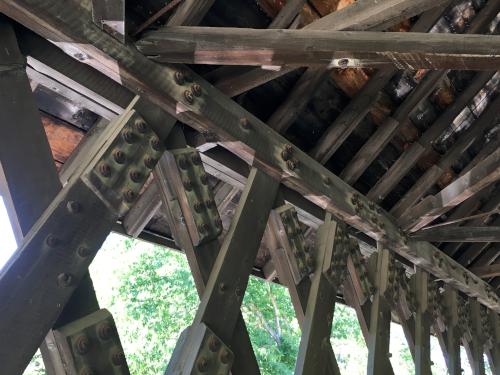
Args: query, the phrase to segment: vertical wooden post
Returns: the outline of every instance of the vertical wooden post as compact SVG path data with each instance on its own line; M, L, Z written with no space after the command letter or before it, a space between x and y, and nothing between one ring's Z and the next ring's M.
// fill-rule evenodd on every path
M477 300L470 298L469 300L470 318L468 321L471 334L470 340L466 340L465 347L468 355L471 368L474 375L484 375L485 373L484 357L483 352L484 336L482 330L482 323L480 305Z
M388 302L384 294L388 291L389 281L389 266L392 255L389 250L383 247L378 243L377 270L375 284L377 291L374 296L370 316L370 322L368 348L369 350L367 375L374 375L384 374L389 372L388 363L390 336L391 310Z
M330 346L330 340L335 303L336 292L337 286L331 284L329 280L325 277L324 270L330 270L331 264L331 257L329 258L328 253L345 251L341 247L346 245L340 242L344 240L339 237L340 229L336 223L331 220L331 215L328 214L324 224L319 228L316 239L317 243L316 248L317 253L315 270L309 293L306 312L304 321L302 325L302 333L298 356L295 371L295 375L320 374L324 373L327 365L327 350ZM336 361L334 355L332 360Z
M461 375L460 344L460 334L458 324L458 295L457 291L446 284L443 298L444 296L444 306L446 315L444 319L446 327L446 330L443 334L444 353L448 369L450 375Z
M280 182L253 167L250 173L246 186L241 196L239 205L231 226L213 267L204 292L201 298L201 302L193 323L184 341L180 345L179 355L169 364L166 374L190 373L195 368L204 368L209 365L218 367L232 362L232 355L225 351L224 355L217 364L208 364L202 353L205 341L200 339L200 335L206 337L207 328L223 343L229 343L233 335L237 323L244 294L253 265Z
M416 306L415 319L415 371L416 375L431 375L430 342L430 316L429 309L428 286L428 281L429 277L428 273L417 267L415 277Z

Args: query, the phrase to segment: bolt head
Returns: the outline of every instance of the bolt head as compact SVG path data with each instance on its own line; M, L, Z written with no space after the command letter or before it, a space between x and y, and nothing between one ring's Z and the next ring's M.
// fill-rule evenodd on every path
M73 214L76 214L81 212L82 208L81 204L79 202L75 201L68 201L67 206L68 211Z
M158 137L152 137L150 143L152 148L156 151L160 151L161 149L161 143Z
M130 178L133 182L137 183L141 182L143 177L141 172L137 171L131 171L130 174Z
M91 253L91 250L88 248L84 246L80 246L77 250L77 254L81 257L84 258L88 257Z
M183 73L179 71L176 71L174 74L174 78L175 82L179 85L183 85L185 81L185 77Z
M292 171L296 169L296 165L297 166L295 161L293 160L288 160L287 163L287 168Z
M113 157L116 163L119 164L124 164L126 160L126 156L124 152L120 150L115 150L113 153Z
M214 336L211 336L208 341L208 346L211 352L216 352L220 349L221 345L220 341Z
M75 343L75 347L78 354L83 355L87 354L89 352L91 344L89 338L85 335L81 335L76 338Z
M208 359L204 357L200 357L197 362L197 367L200 372L206 372L208 368L209 363Z
M241 127L246 130L250 130L251 128L251 126L247 118L243 117L244 118L240 118L239 122Z
M135 192L131 190L127 190L124 194L124 198L126 202L130 203L134 201L136 197L136 193Z
M156 163L156 160L151 157L146 157L144 160L144 165L149 169L153 169Z
M193 104L194 102L194 96L191 90L185 90L183 96L184 94L184 98L188 104Z
M136 137L132 130L128 129L127 129L122 132L122 136L125 142L129 144L135 143Z
M232 355L225 347L221 352L220 356L220 360L223 364L227 364L231 362L232 358Z
M111 176L111 169L109 165L105 163L101 163L99 166L99 171L102 176L107 178Z
M124 365L126 361L124 353L120 350L116 350L112 355L111 357L111 361L114 366L120 366Z
M138 118L137 120L136 118L134 125L138 132L143 134L147 132L148 131L148 127L146 123L143 118Z
M47 246L52 247L52 248L57 246L59 245L61 241L55 236L51 234L46 238L46 242Z
M200 85L195 83L195 84L192 85L191 88L192 93L197 97L200 97L202 94L202 89Z
M62 273L57 276L57 282L60 287L69 287L72 283L73 278L70 274L66 273Z
M107 322L102 322L97 328L97 332L100 339L104 340L108 340L112 337L113 333L113 327Z
M196 202L195 202L194 206L194 210L198 213L200 213L203 209L203 203L202 203L198 201Z

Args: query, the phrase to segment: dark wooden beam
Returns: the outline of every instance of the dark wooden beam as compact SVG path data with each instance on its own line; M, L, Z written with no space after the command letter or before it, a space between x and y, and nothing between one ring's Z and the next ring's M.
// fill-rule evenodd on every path
M302 30L273 30L205 27L169 27L146 35L137 45L140 51L155 61L173 63L272 66L313 66L334 68L395 66L400 69L447 69L496 70L500 61L500 36L488 35L462 35L433 33L423 36L419 33L395 33L324 31Z
M418 202L456 160L456 159L472 145L474 141L483 136L486 131L495 126L498 113L496 109L500 103L500 96L492 101L474 124L461 134L454 144L450 148L442 157L439 162L426 171L413 185L397 203L391 208L390 212L396 217L400 217Z
M268 27L268 29L275 29L288 28L297 15L301 10L304 6L308 0L290 0L286 2L286 3L279 12Z
M398 184L401 180L414 166L423 155L432 148L432 142L439 137L442 133L463 109L467 104L484 86L492 77L494 73L488 72L481 72L476 75L471 83L460 95L453 104L450 105L422 135L418 140L410 145L399 157L392 165L388 171L384 174L370 190L367 195L368 197L376 202L381 202Z
M368 81L361 91L354 96L349 103L329 127L325 131L310 153L313 158L325 164L338 149L348 137L359 125L379 98L379 93L387 84L390 80L398 71L395 67L382 69L375 73L373 77ZM412 32L428 32L441 16L446 7L444 4L426 12L420 16L419 20L415 23L411 29Z
M436 195L426 197L422 202L417 205L406 215L401 218L403 226L413 232L417 231L435 219L479 192L486 187L500 179L500 149L498 149L466 174L456 180Z
M304 29L319 30L383 30L395 25L407 18L415 16L429 10L449 3L449 0L438 0L434 1L426 0L391 0L390 2L358 1L340 10L331 13L324 17L319 19L304 27ZM214 83L216 87L229 96L235 96L286 74L294 70L293 68L284 68L279 71L271 71L258 68Z
M462 268L429 243L407 241L391 217L379 209L333 174L275 133L266 125L194 74L190 75L201 88L201 95L191 103L188 86L178 84L173 78L180 67L154 64L131 47L123 45L100 30L88 20L84 8L69 8L55 0L34 1L20 0L0 0L0 10L48 37L62 47L72 47L72 54L76 53L95 68L116 79L133 91L140 91L143 98L156 104L183 122L203 132L210 131L217 134L222 144L242 158L280 180L285 185L306 196L310 201L331 212L337 217L387 245L392 250L416 263L429 272L465 293L478 297L481 302L500 312L499 298L487 284ZM288 161L282 158L283 149L293 156ZM377 220L372 220L374 213L378 213ZM108 63L111 57L114 61L111 67ZM442 262L436 262L435 258L441 258ZM365 207L374 207L372 211Z
M426 229L417 232L412 235L412 239L434 242L500 242L500 227L438 227L440 228Z
M215 1L215 0L184 0L180 5L179 4L172 15L167 22L167 26L195 25L199 24L208 11Z
M500 276L500 263L497 263L486 266L479 266L471 267L470 270L472 272L478 276L482 278L488 278Z
M432 71L427 74L418 85L405 99L402 103L391 116L387 118L384 122L367 141L349 162L340 175L342 179L351 185L353 185L383 150L393 137L400 126L409 120L410 115L434 90L447 75L447 71Z

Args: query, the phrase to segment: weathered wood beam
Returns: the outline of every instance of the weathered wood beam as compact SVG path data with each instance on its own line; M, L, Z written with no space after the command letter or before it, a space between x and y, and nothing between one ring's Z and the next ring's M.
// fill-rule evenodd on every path
M184 0L180 5L179 4L172 15L167 22L167 26L195 25L199 24L208 11L215 1L216 0Z
M328 364L328 360L332 360L336 362L334 355L329 357L330 338L331 334L337 288L333 286L324 274L324 270L330 268L331 257L327 256L333 251L340 251L338 243L340 239L335 237L337 230L337 225L331 218L329 214L324 223L318 230L316 241L316 264L311 283L304 320L301 326L302 332L295 370L295 375L321 374L325 372ZM333 368L339 368L336 363Z
M481 307L477 300L469 298L468 304L469 306L470 328L471 337L464 340L464 344L471 368L474 375L485 375L484 352L483 346L485 338L482 325L481 310L480 312Z
M433 166L424 173L395 205L391 208L390 213L396 217L400 217L408 211L418 200L424 196L427 192L439 179L458 157L472 145L474 141L483 136L486 131L495 126L498 113L496 109L500 103L500 97L498 97L490 103L486 109L471 127L461 134L457 140L443 156L438 163Z
M391 255L390 251L380 246L378 248L376 280L375 284L377 291L373 298L371 309L368 348L369 352L368 356L367 375L385 374L389 372L387 358L389 358L390 331L391 315L391 309L389 304L385 297L389 283L389 266Z
M431 229L424 229L412 234L411 238L419 240L434 242L500 242L500 227L491 227L443 227Z
M346 107L325 131L310 153L313 158L325 164L349 136L359 125L379 98L379 93L383 89L398 70L393 67L379 70L366 84L361 91L354 96ZM440 18L446 6L444 4L422 14L419 19L411 29L412 32L428 32L432 27Z
M479 192L486 187L500 179L500 148L493 153L473 168L466 174L456 180L436 195L426 197L422 202L417 205L406 215L401 218L403 226L413 232L417 231L435 219Z
M439 0L435 1L427 0L392 0L381 2L376 2L369 0L360 0L340 10L333 12L322 18L304 27L304 29L319 30L383 30L395 25L407 18L415 16L430 9L443 5L448 4L450 0ZM270 71L262 69L254 69L250 71L246 71L239 75L234 76L216 82L215 86L229 96L235 96L286 74L294 70L293 68L285 68L278 71Z
M155 170L155 181L152 185L156 187L161 197L161 201L164 206L168 223L176 241L184 252L188 261L196 287L201 299L220 249L219 239L196 246L193 243L188 232L185 218L186 212L189 208L184 199L177 194L171 185L175 179L175 171L168 162L166 157L163 156ZM239 312L230 344L235 355L233 366L233 371L241 374L256 375L260 373L259 369L242 315ZM176 142L176 147L185 147L185 140L180 137L180 142ZM174 147L170 138L167 142L168 146ZM174 132L179 130L174 128Z
M275 17L271 23L268 27L268 29L275 29L288 28L294 19L304 6L308 0L290 0L286 2L286 3Z
M184 343L178 342L180 356L171 360L165 374L190 373L196 366L196 359L191 354L194 348L196 354L200 343L196 344L196 329L204 324L210 328L222 342L228 345L231 341L240 313L240 308L257 251L279 186L278 182L261 171L253 168L250 173L247 185L243 192L234 220L212 268L204 291L201 297L201 302L191 327ZM252 236L248 236L248 227L254 228Z
M415 371L415 375L432 375L431 366L430 337L431 321L432 316L429 310L429 302L428 287L429 275L424 271L417 267L414 281L415 280L416 307L415 318L415 355L414 353Z
M383 150L393 137L398 129L405 121L409 121L408 117L434 90L447 75L447 71L432 71L427 74L418 85L405 99L392 115L386 119L382 125L378 127L375 132L354 156L341 173L340 177L349 184L353 185Z
M418 140L410 145L399 157L392 165L388 171L384 174L370 190L366 196L377 202L381 202L398 184L401 180L413 167L424 154L432 148L432 143L449 125L459 114L467 104L484 86L494 74L490 72L481 72L476 75L471 83L460 95L436 120L422 135Z
M372 206L366 198L360 195L337 177L314 161L294 146L288 146L288 142L256 118L194 74L190 75L201 88L201 97L196 97L192 103L186 85L178 85L174 79L177 70L171 66L154 64L131 47L123 45L98 29L85 16L85 8L69 8L55 0L30 2L23 0L0 0L0 10L48 37L62 47L72 47L72 54L93 57L84 61L109 76L119 80L124 85L134 91L140 90L142 96L158 105L185 123L203 132L210 131L217 134L223 144L245 160L252 161L254 165L277 178L281 178L282 183L304 195L311 201L353 226L388 245L388 247L413 262L419 263L421 267L465 293L478 297L481 302L493 309L500 312L500 302L490 286L460 267L452 260L444 256L442 262L436 263L435 259L442 256L440 251L428 243L407 241L390 216L380 210L376 223L372 220L373 214L362 208ZM284 161L281 154L283 150L291 151L292 159ZM107 64L110 57L115 60L111 66Z
M486 266L475 266L470 268L470 271L482 278L488 278L500 276L500 263L497 263Z
M448 69L493 70L497 69L500 61L500 36L490 35L462 35L433 33L423 36L419 33L398 33L323 31L303 30L274 30L203 27L169 27L146 35L137 45L141 52L158 62L200 64L274 66L321 66L334 68L395 66L400 69Z

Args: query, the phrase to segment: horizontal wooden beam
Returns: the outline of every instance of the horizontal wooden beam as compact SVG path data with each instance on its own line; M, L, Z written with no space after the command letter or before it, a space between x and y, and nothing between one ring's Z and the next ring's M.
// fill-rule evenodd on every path
M419 231L412 235L412 239L434 242L500 242L500 227L440 227L437 228Z
M449 4L451 0L396 0L374 1L366 0L364 1L357 1L342 9L331 13L305 26L304 29L321 30L384 30L399 23L404 20L418 15L431 9L435 9L440 13L439 7ZM252 70L236 75L216 81L215 86L224 93L232 97L254 88L288 73L295 68L285 68L278 71L271 71L258 68L253 68Z
M211 132L217 135L219 142L246 161L278 179L285 185L301 194L320 207L327 210L340 219L362 231L412 262L466 294L476 297L485 305L500 313L500 299L489 285L448 257L430 243L421 241L410 241L401 231L393 218L341 180L335 175L271 129L257 118L195 74L190 74L194 82L181 84L175 78L182 67L156 64L146 58L132 46L123 45L92 24L84 7L69 8L58 0L0 0L0 11L19 21L49 39L72 55L77 55L81 60L124 85L134 92L140 92L142 97L159 106L186 124L202 132ZM193 84L199 85L195 90L200 96L190 95Z
M470 271L474 273L478 276L482 278L487 278L496 277L500 276L500 263L496 263L491 265L478 267L474 267L470 268Z
M488 35L466 35L431 33L424 35L420 33L394 32L389 33L373 32L355 32L277 29L273 30L234 28L196 27L169 27L146 35L137 45L141 52L158 62L201 64L272 66L325 66L331 68L395 66L400 69L449 69L496 70L500 63L500 36Z

